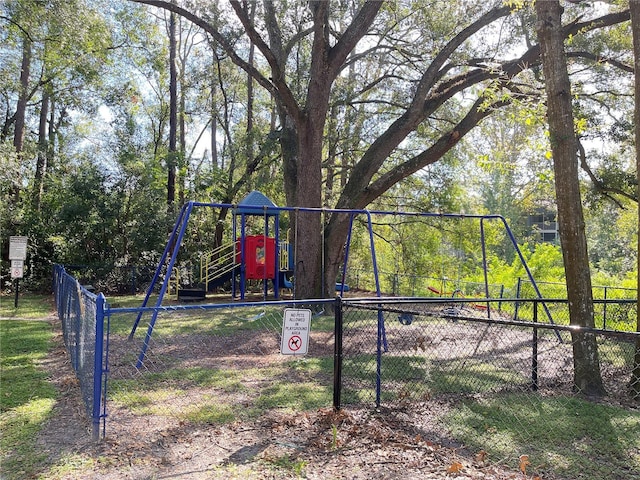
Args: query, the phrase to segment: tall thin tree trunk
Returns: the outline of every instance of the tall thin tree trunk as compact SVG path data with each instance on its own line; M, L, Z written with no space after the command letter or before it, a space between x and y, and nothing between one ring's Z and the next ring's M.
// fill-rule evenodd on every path
M180 93L179 112L178 116L179 122L179 140L178 171L179 197L180 205L184 205L185 201L186 179L187 169L186 134L185 117L186 105L185 90L182 80L180 83Z
M211 49L216 60L212 66L211 83L211 108L210 112L211 124L210 128L211 134L211 163L214 170L219 167L219 168L224 169L224 156L221 163L223 164L219 165L217 142L217 135L218 121L217 117L218 109L217 94L219 77L220 73L219 60L215 52L215 45L211 43Z
M536 1L537 23L547 98L547 114L554 165L558 219L567 286L570 320L571 325L594 327L594 311L587 245L578 174L577 139L575 135L571 96L571 87L567 68L561 20L563 10L558 0ZM594 333L572 332L574 368L574 386L577 391L590 396L601 396L606 393L602 381L597 343Z
M24 34L20 79L20 94L18 99L16 108L14 132L13 143L16 152L21 159L24 147L25 127L29 85L32 48L31 40ZM11 197L13 202L18 203L20 196L20 191L19 182L13 182L12 186Z
M20 81L20 93L17 104L14 137L14 146L17 153L23 152L24 141L26 110L28 99L28 95L30 76L31 48L31 40L25 35L23 38L23 47L21 68Z
M634 91L635 99L634 126L636 163L638 184L637 189L637 197L640 202L640 0L629 0L631 23L633 42L633 50L635 70ZM640 400L640 337L636 343L636 350L634 360L634 366L630 382L631 395L636 400ZM640 313L640 277L639 275L637 287L637 312ZM640 234L638 236L638 254L637 258L638 266L638 271L640 271ZM640 317L637 317L637 325L636 330L640 333ZM638 207L638 224L640 233L640 206Z
M63 108L57 122L55 117L56 107L55 99L50 96L49 99L49 113L48 130L47 134L48 138L47 145L47 170L52 171L54 165L55 155L56 139L59 127L62 123L67 115L66 108Z
M181 57L180 66L180 72L178 84L179 86L179 110L178 114L179 124L179 162L178 166L179 186L179 197L180 205L184 205L186 200L186 177L188 172L188 168L186 144L186 92L185 79L184 75L186 70L187 54L185 51ZM182 36L183 29L180 27L179 41L181 46L184 42Z
M169 135L169 149L167 159L167 202L168 206L172 206L175 202L177 146L177 83L176 52L177 48L176 41L176 14L172 12L169 19L169 47L170 93Z
M44 190L44 179L47 169L48 145L48 133L47 124L49 113L49 95L46 87L43 91L39 122L38 137L38 148L35 174L34 178L32 199L33 205L36 211L40 211L42 197Z
M246 162L252 162L254 155L254 134L253 136L254 122L253 114L254 106L254 82L253 77L249 74L247 74L247 113L246 136ZM255 46L253 42L251 42L249 48L248 63L252 66L254 63L255 51ZM252 24L255 19L256 2L252 2L251 5L250 16Z

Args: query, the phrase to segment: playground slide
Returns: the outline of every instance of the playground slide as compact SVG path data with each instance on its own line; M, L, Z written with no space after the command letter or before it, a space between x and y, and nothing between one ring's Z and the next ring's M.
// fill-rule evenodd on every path
M206 290L211 292L218 287L222 286L227 282L231 280L233 272L229 271L207 282Z

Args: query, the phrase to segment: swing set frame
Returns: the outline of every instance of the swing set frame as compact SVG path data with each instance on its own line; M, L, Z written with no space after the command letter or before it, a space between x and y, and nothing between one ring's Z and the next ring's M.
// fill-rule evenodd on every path
M252 214L262 214L266 217L272 215L276 216L283 212L315 212L321 215L334 214L349 214L349 226L343 262L341 284L338 295L343 296L345 292L345 283L351 245L353 237L353 227L355 218L364 214L366 220L372 265L375 283L375 297L382 297L374 238L372 216L376 215L409 216L414 217L464 219L476 219L480 221L480 238L482 253L482 266L484 274L485 298L489 299L489 290L485 228L485 222L496 221L501 223L524 268L538 299L543 298L539 289L513 234L504 217L494 214L487 215L417 212L405 212L376 210L312 208L304 207L278 207L274 206L254 207ZM182 206L141 306L141 309L145 309L166 264L166 270L155 306L152 312L143 344L136 366L138 369L142 366L152 335L159 311L170 284L170 280L193 210L197 208L230 209L235 216L241 213L241 204L226 204L189 201ZM383 311L378 313L378 329L379 345L385 352L387 348ZM140 310L129 334L130 341L134 336L142 317L144 310ZM543 304L549 321L554 323L547 306ZM491 318L491 310L487 308L487 316ZM268 225L265 225L265 235L268 235ZM275 228L276 239L278 234L278 224ZM279 290L280 286L275 281L275 285ZM234 217L234 237L236 233ZM276 262L280 255L276 254ZM265 297L267 287L265 281ZM297 237L297 231L293 237Z

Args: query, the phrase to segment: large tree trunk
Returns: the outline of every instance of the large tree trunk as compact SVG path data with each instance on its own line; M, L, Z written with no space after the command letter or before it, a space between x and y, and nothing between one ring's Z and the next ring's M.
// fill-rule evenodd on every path
M629 4L631 19L635 73L634 93L635 97L634 125L635 147L638 185L637 198L640 199L640 0L630 0ZM630 383L631 394L634 399L640 400L640 337L636 342L636 351L634 361L634 367L631 378ZM637 289L637 312L640 312L640 277L639 275ZM640 271L640 234L638 236L638 271ZM637 331L640 332L640 316L637 319ZM638 224L640 230L640 207L639 210Z
M570 82L567 68L561 20L562 8L558 0L536 1L537 28L541 51L547 98L547 110L551 147L553 153L559 228L567 286L570 320L571 325L594 327L593 298L578 174L577 142L573 120ZM598 350L595 335L581 332L572 332L574 367L574 385L577 391L592 396L600 396L606 393L602 382Z
M330 48L328 24L328 4L324 2L309 2L314 18L314 30L310 76L313 80L309 84L305 108L301 110L291 102L281 105L281 119L283 119L283 132L281 138L285 179L285 188L288 204L298 207L315 208L322 208L322 180L323 136L329 105L329 99L332 82L339 70L331 64L328 52ZM326 296L328 292L323 292L323 280L322 259L323 254L321 213L300 211L294 213L293 223L296 241L295 290L296 298L316 298Z
M292 119L285 113L284 126L280 141L283 154L285 185L285 190L288 204L304 208L320 208L322 199L322 175L320 158L322 158L322 135L317 135L324 130L313 125L314 121L324 123L325 116L321 112L311 119L307 119L294 126ZM291 223L295 245L294 257L295 261L295 287L294 291L296 298L319 298L322 294L322 230L321 213L302 211L291 212Z

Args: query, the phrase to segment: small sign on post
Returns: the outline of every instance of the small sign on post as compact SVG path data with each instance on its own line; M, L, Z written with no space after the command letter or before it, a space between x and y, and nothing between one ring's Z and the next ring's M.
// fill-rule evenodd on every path
M288 308L284 310L282 337L281 346L281 354L288 355L303 355L307 354L309 341L309 336L311 321L311 310L307 309L296 309Z
M14 308L18 308L19 283L19 279L24 277L24 262L27 256L27 251L28 237L24 236L10 236L9 241L9 259L11 262L11 278L15 280L15 295Z
M11 278L14 279L23 278L24 270L24 264L23 260L11 260Z
M27 249L28 237L24 236L10 236L9 241L9 260L20 260L25 261L27 256Z

